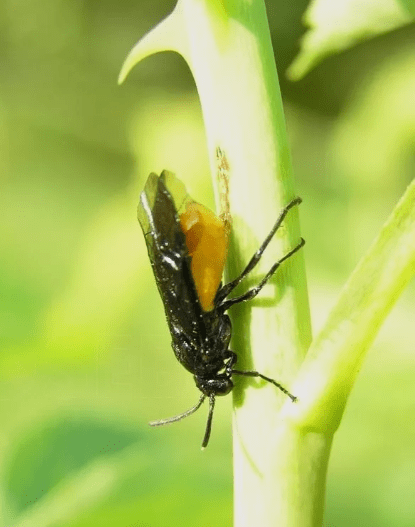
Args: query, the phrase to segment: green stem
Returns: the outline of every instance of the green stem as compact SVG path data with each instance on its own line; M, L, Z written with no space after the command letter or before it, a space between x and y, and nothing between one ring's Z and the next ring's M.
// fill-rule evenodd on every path
M149 54L167 49L174 50L183 55L193 73L199 94L205 123L212 173L217 171L215 152L218 146L224 151L230 167L229 184L229 199L233 223L233 232L229 272L233 277L240 272L272 227L280 210L295 194L280 91L264 4L263 0L228 2L197 0L180 0L171 15L139 42L127 58L120 75L121 82L136 63ZM279 410L286 398L274 388L252 380L237 379L234 400L235 525L290 526L311 525L309 518L312 511L304 509L304 496L315 496L315 477L298 485L303 469L298 461L298 454L318 461L324 474L329 446L311 446L317 453L306 452L303 437L297 437L294 442L300 448L293 448L293 436L298 434L279 417ZM256 301L254 308L240 307L232 311L234 328L233 349L239 354L238 368L257 369L289 386L303 359L311 339L310 322L303 257L301 252L283 264L274 287L265 290L261 298L268 298L267 307L260 307L261 300ZM299 241L298 209L293 209L269 249L257 277L264 273L280 255L284 254ZM294 474L287 487L287 470ZM324 476L319 494L324 490ZM309 505L315 510L312 498Z
M346 284L337 303L331 312L323 328L313 342L296 380L295 392L301 399L294 409L290 409L290 418L303 427L333 433L338 427L348 397L362 362L380 327L406 285L415 273L415 179L410 185L365 256L361 260Z
M412 186L398 206L384 230L347 285L334 311L304 361L311 337L310 321L302 250L284 264L277 274L274 289L269 287L250 305L234 307L231 311L234 326L232 347L238 354L238 369L255 369L285 384L300 399L295 405L272 386L249 379L238 379L234 392L235 526L315 527L322 523L326 471L332 440L362 358L384 318L415 269L415 247L414 190ZM127 57L120 76L121 82L134 65L149 54L169 49L181 53L193 72L200 98L205 123L212 173L217 171L215 152L218 146L224 151L229 165L229 200L233 223L233 233L228 272L232 278L239 273L270 230L280 210L295 194L280 92L263 0L179 0L174 12L139 42ZM258 276L267 271L273 262L299 242L298 210L293 209L264 256ZM291 381L297 377L294 388Z

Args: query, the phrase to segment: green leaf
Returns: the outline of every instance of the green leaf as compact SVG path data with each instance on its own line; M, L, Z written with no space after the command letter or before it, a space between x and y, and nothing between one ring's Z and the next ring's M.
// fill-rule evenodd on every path
M291 80L297 80L301 78L326 57L350 48L359 42L389 31L410 23L414 18L410 11L414 12L414 8L409 9L409 2L404 3L397 0L314 0L310 5L304 16L304 24L311 27L304 36L301 43L301 50L288 69L287 74Z

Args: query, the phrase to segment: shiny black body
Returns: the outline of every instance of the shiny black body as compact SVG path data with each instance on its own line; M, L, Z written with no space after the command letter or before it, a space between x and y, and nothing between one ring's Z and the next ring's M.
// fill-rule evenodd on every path
M196 385L202 393L199 402L187 412L176 417L151 423L155 426L170 423L188 416L199 408L206 397L209 397L210 407L208 422L202 447L207 445L210 435L215 396L228 394L233 388L232 375L236 374L260 377L275 385L294 400L293 396L277 382L255 371L240 371L233 368L238 356L229 349L231 334L231 321L225 311L234 304L253 298L273 274L281 262L295 252L304 244L303 240L271 269L258 286L239 297L227 300L228 295L255 266L269 242L290 208L301 201L298 197L284 209L270 234L239 277L235 280L219 288L215 298L213 311L204 311L200 304L190 268L191 258L188 253L185 236L181 229L179 218L179 211L189 199L182 184L170 173L164 171L160 177L154 174L150 175L145 188L141 195L138 210L138 217L144 233L150 260L160 295L164 305L166 317L172 338L172 347L178 360L194 377Z

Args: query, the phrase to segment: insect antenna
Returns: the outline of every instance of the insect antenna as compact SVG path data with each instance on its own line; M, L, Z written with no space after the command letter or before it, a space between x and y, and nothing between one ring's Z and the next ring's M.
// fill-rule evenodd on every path
M209 398L209 412L206 427L204 438L202 444L202 450L205 449L208 444L210 438L212 421L214 408L215 404L215 395L210 393Z
M176 416L173 417L155 421L148 422L150 426L160 426L168 424L179 421L189 416L195 412L200 408L204 401L206 397L204 394L202 394L197 404L185 412Z
M232 369L230 373L240 375L242 376L259 377L268 382L274 385L278 388L285 394L289 397L291 398L292 402L296 402L297 401L297 397L293 395L285 388L280 384L273 379L266 376L256 371L244 371Z

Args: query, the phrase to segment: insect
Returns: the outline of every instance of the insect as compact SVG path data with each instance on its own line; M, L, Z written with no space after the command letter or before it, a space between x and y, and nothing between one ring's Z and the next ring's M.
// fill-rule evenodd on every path
M231 334L231 321L226 311L234 305L254 298L268 281L280 265L304 245L303 239L291 250L276 262L257 285L240 296L228 299L229 295L256 266L266 248L290 209L302 202L299 197L292 200L282 210L270 233L239 276L225 285L220 284L227 255L229 232L228 225L208 209L191 199L181 181L171 172L163 171L160 176L153 173L149 176L138 205L138 218L143 231L153 272L163 304L172 339L172 347L178 361L193 375L197 388L202 392L197 404L182 414L166 419L150 422L150 426L159 426L178 421L196 412L208 397L209 410L202 448L206 447L209 441L216 396L227 395L233 388L232 375L240 375L261 378L277 387L294 401L296 397L276 381L256 371L242 371L234 368L238 355L229 349Z

